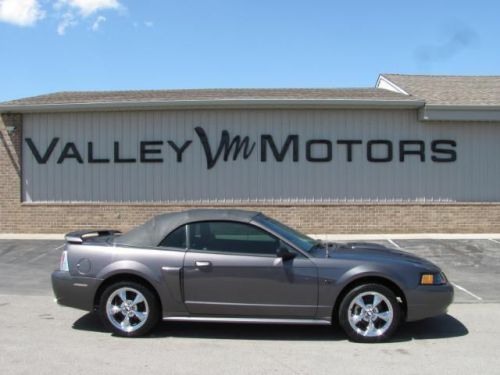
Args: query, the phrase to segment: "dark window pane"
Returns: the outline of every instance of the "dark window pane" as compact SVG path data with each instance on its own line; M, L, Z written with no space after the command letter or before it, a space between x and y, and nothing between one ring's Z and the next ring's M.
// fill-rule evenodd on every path
M237 253L268 255L276 255L276 251L279 246L279 240L266 232L252 225L242 223L224 222L219 221L217 222L203 222L190 224L190 247L194 249L218 252Z
M161 247L166 247L181 248L185 249L186 247L186 226L181 226L174 231L169 234L159 245Z
M262 215L258 215L257 220L273 231L287 240L291 242L296 246L300 248L304 251L310 251L311 248L318 243L318 241L301 233L296 230L289 227L277 221L265 216L261 214Z

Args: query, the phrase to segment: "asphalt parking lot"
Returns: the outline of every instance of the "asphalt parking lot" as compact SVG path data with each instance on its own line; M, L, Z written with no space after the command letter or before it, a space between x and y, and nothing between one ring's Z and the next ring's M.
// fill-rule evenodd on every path
M365 373L409 374L434 373L453 374L477 373L500 374L500 328L495 317L500 316L500 241L493 239L461 240L404 240L376 241L426 257L442 267L455 286L455 301L447 315L404 325L390 343L366 345L349 342L338 328L301 326L274 326L167 323L161 324L149 337L138 339L126 339L115 337L104 331L94 315L56 305L53 301L49 277L52 270L57 267L63 241L0 240L0 367L2 374L113 373L125 374L143 371L166 374L282 374Z

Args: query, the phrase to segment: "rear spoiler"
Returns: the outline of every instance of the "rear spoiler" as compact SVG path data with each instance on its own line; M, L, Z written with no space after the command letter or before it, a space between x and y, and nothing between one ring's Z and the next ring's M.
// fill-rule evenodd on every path
M122 233L117 230L83 230L81 231L77 231L66 234L65 238L66 242L73 244L82 244L86 239L90 238L94 238L104 236L109 236L114 235Z

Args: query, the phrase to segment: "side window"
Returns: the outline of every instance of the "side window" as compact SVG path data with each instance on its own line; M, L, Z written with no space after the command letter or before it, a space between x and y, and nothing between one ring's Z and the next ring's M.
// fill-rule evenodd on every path
M304 258L304 255L302 254L298 251L293 248L293 247L282 241L280 241L280 245L281 247L285 247L289 252L293 254L297 257L300 258Z
M161 247L165 247L178 248L185 249L186 247L186 225L183 225L172 232L165 237L158 246Z
M200 250L229 253L237 253L276 256L276 252L280 244L279 239L264 231L252 225L242 223L217 221L211 222L202 222L190 224L189 230L190 236L190 248Z

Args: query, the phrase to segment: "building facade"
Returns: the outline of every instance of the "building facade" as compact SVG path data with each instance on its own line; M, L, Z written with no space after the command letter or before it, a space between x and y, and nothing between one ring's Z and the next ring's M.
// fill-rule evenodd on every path
M308 233L500 232L500 77L463 77L380 75L375 88L358 89L200 90L59 93L17 100L0 104L0 232L59 233L79 228L109 228L126 230L156 214L196 207L232 207L262 211Z

